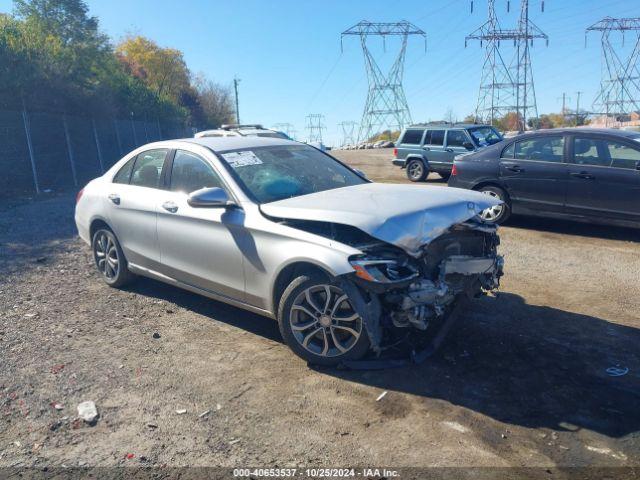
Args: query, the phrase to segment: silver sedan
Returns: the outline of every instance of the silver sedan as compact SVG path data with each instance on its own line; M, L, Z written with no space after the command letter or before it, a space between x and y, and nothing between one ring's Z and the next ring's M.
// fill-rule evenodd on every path
M381 352L398 331L418 336L422 332L435 333L460 297L477 295L497 288L502 269L495 226L484 223L478 214L500 202L477 192L448 188L370 183L363 175L313 147L282 139L248 137L179 139L143 145L119 161L104 175L90 182L78 195L75 218L80 237L91 246L98 271L108 285L119 288L141 274L277 320L283 338L295 353L313 364L332 365L360 358L370 351Z

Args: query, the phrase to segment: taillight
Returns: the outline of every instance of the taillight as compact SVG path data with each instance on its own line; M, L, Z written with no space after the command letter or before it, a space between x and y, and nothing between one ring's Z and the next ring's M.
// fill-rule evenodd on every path
M398 152L397 148L394 148L393 153L394 157L397 157L397 152Z
M457 171L457 167L455 163L454 163L452 167L451 174L451 176L456 176L458 172Z
M84 188L82 189L77 193L76 198L76 203L78 203L81 198L83 194Z

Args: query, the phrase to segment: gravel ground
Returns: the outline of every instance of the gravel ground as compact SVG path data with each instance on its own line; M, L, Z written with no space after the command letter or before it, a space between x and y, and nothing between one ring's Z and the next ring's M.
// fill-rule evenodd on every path
M513 466L640 466L640 278L640 231L553 221L516 218L500 230L507 269L499 297L476 300L451 334L440 353L423 365L390 371L354 372L310 369L281 343L275 322L144 278L126 290L113 290L101 282L92 265L89 249L75 235L72 194L15 202L0 211L0 466L111 466L134 465L199 466ZM402 171L389 165L390 151L336 151L336 155L381 181L406 181ZM84 400L95 401L100 417L93 427L78 419L76 406ZM629 372L614 378L605 371L613 365ZM444 185L435 174L429 183Z

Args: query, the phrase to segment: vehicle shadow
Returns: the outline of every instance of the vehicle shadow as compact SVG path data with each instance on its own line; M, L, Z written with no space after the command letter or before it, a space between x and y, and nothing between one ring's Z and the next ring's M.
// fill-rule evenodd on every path
M505 423L531 428L546 428L569 431L587 429L612 437L620 437L640 430L640 360L639 356L640 330L591 316L578 314L544 306L529 305L521 296L502 292L497 298L486 297L473 302L462 316L439 352L423 364L394 369L371 371L319 369L322 374L391 391L403 392L422 397L442 400L464 407ZM130 289L136 293L168 301L200 314L275 341L282 341L275 321L148 279L140 279ZM616 378L606 373L608 367L629 368L628 373Z
M436 355L422 364L394 370L372 372L352 371L325 371L326 374L388 390L404 392L419 396L440 399L475 411L506 423L531 428L546 428L572 431L582 429L592 430L610 437L620 437L640 430L640 361L637 347L640 341L640 329L612 323L596 317L578 314L544 306L528 305L521 296L503 292L496 298L484 298L473 302ZM611 377L606 370L611 367L629 369L627 375Z
M618 240L634 242L640 243L640 229L584 223L570 220L514 215L505 223L505 227L528 229L554 233L583 236L587 237Z

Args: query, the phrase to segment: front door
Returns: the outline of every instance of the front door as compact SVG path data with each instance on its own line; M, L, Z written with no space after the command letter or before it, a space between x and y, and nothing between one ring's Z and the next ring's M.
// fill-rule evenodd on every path
M515 211L521 208L528 210L558 212L563 211L567 185L567 167L564 154L564 137L560 135L543 135L519 141L505 149L500 160L499 175L508 192Z
M467 149L465 145L473 144L466 130L462 129L458 130L457 129L447 130L446 141L446 146L445 151L449 154L447 159L452 167L453 162L453 158L457 155L464 153L469 153L470 149Z
M157 242L157 214L156 207L159 199L162 195L162 181L164 164L168 153L168 149L153 149L141 153L126 163L116 175L106 191L107 216L108 221L120 243L128 261L142 267L156 270L160 255Z
M629 141L604 137L576 135L573 139L573 162L569 167L569 179L567 195L567 208L569 212L581 215L593 215L616 219L640 221L640 153L640 145L636 146Z
M230 208L193 208L187 202L188 194L199 189L215 187L225 188L220 178L209 163L196 154L183 150L177 150L168 174L168 188L158 203L158 232L162 269L161 273L187 284L241 301L244 301L245 291L243 268L243 258L240 248L244 237L244 211L238 207Z

